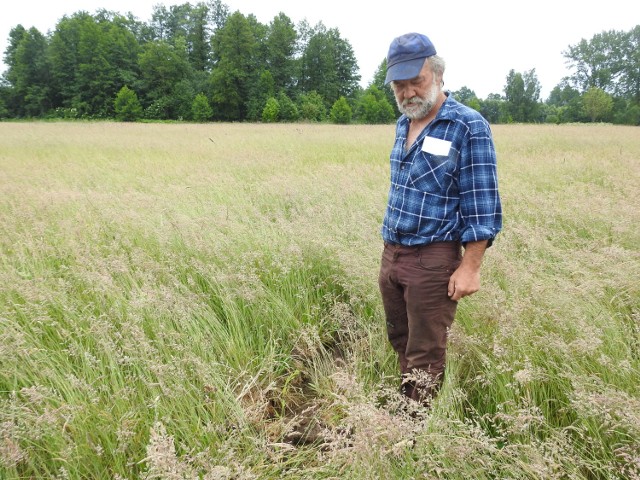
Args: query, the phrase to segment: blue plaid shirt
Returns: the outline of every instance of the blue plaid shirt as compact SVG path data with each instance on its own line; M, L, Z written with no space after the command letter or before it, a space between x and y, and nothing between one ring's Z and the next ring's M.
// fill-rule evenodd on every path
M384 241L403 245L418 245L444 241L459 241L463 243L488 240L490 245L502 227L502 210L498 190L496 156L489 124L479 113L456 101L449 93L435 119L421 132L413 145L405 150L405 143L410 121L403 115L397 122L395 143L390 156L391 180L387 207L381 231Z

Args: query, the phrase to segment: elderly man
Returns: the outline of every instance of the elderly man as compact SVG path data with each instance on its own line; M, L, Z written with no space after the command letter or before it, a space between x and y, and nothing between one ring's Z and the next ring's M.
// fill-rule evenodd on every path
M386 210L381 231L384 243L379 282L386 318L389 341L398 355L402 378L401 391L408 397L428 406L443 382L448 330L453 322L458 300L479 290L481 265L485 249L489 247L502 227L502 211L497 182L496 154L489 125L479 113L453 99L442 87L445 65L428 36L410 32L393 40L388 51L386 83L390 83L402 116L397 121L394 145L390 157L390 186Z

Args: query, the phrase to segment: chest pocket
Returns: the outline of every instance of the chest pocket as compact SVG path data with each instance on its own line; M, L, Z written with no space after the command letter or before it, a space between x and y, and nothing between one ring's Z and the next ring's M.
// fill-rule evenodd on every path
M418 152L414 157L410 171L409 179L414 188L420 191L425 192L432 193L446 190L450 184L456 166L455 157L455 152L452 148L448 155L436 155L422 151Z

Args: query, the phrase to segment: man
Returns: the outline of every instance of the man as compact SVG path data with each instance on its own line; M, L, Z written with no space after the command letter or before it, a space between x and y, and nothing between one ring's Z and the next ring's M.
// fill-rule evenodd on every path
M489 247L502 227L502 212L497 182L496 155L489 125L479 113L463 105L442 89L445 63L427 36L410 32L393 40L388 51L386 84L390 83L402 116L397 120L395 142L390 157L391 170L388 202L381 231L384 243L379 282L387 323L388 339L398 355L402 379L401 391L408 397L427 406L443 382L448 330L453 322L458 300L480 289L480 268L485 249Z

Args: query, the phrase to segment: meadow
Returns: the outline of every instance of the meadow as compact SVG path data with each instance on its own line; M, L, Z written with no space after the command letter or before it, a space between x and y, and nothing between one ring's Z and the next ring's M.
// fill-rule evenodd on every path
M387 343L376 279L382 245L379 232L388 186L388 156L395 126L205 124L39 123L0 123L0 479L481 479L640 479L640 128L605 125L494 125L505 227L485 256L481 291L461 301L451 335L446 382L431 411L407 404L399 397L396 359Z

